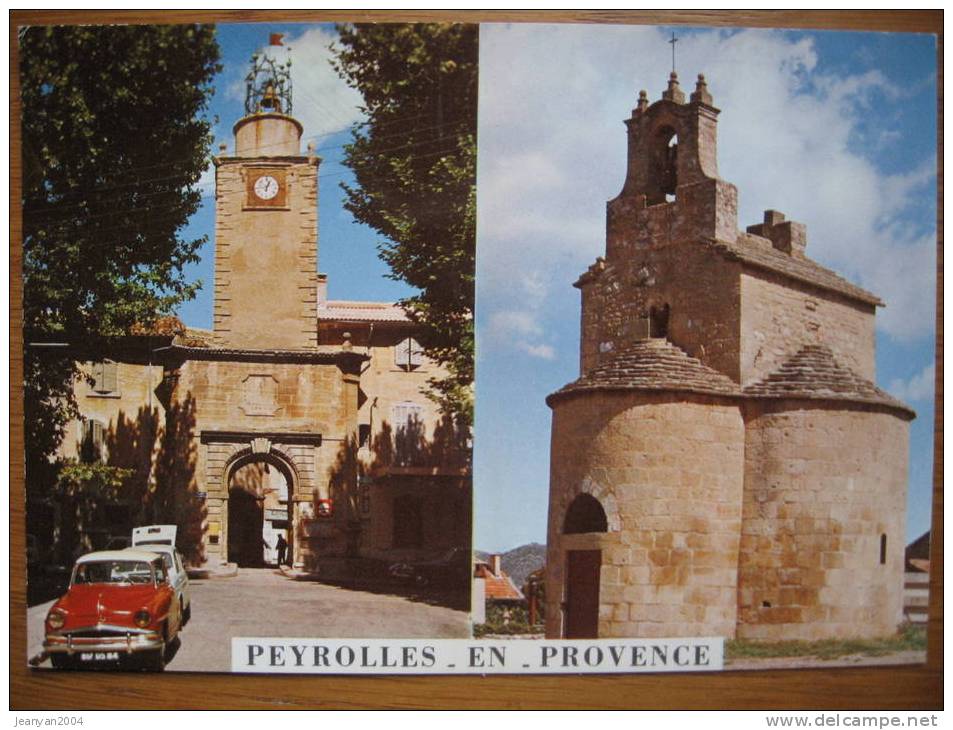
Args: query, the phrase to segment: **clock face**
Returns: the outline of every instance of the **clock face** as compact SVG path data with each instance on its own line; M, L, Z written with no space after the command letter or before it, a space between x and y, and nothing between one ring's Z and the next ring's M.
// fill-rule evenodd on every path
M263 175L256 180L253 187L255 195L262 200L271 200L279 193L279 185L276 179L270 175Z

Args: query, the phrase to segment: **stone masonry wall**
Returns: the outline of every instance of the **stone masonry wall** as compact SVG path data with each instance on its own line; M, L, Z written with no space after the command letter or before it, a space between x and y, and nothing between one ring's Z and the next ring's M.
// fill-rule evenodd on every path
M445 376L445 371L424 357L420 366L412 370L407 370L397 365L395 359L395 348L398 343L414 334L412 329L405 326L388 326L377 323L374 329L372 342L368 348L368 330L366 325L356 324L352 326L346 323L332 327L323 325L319 334L323 345L339 346L343 341L343 332L350 333L354 351L370 355L371 360L362 367L361 390L370 396L361 404L358 416L359 423L372 425L374 434L379 434L384 423L391 425L393 405L404 402L412 402L421 407L421 418L428 438L432 438L435 427L439 419L439 407L424 394L428 379Z
M114 435L120 422L126 431L140 431L142 416L152 411L151 417L161 430L164 423L165 414L164 409L154 391L161 382L163 375L163 366L121 362L117 362L117 390L109 394L101 394L94 392L90 383L82 376L75 380L73 389L80 412L87 419L98 420L103 426L107 440ZM66 434L58 450L59 455L64 458L79 458L83 436L83 420L74 420L68 424ZM83 363L79 367L84 375L91 373L91 363Z
M822 407L776 401L772 404L748 404L743 521L739 567L739 638L773 640L878 637L892 635L901 619L908 441L908 423L895 416L870 410L826 410ZM886 563L880 563L881 536L886 535Z
M267 435L276 431L322 435L321 445L283 444L280 439L271 439L273 445L293 462L298 478L293 499L297 502L310 502L313 497L328 498L328 484L338 466L345 440L355 426L348 421L356 412L356 402L349 407L346 401L357 398L356 387L347 384L340 369L334 364L263 363L192 360L181 365L173 399L180 405L191 397L196 406L194 436L196 444L204 431L235 431L249 434L247 444L217 443L212 435L211 443L197 444L196 480L200 491L206 491L210 533L223 531L224 512L227 506L228 486L223 480L224 466L237 451L248 448L253 434ZM209 546L209 553L215 553L215 546Z
M680 402L662 394L613 392L586 394L556 403L553 416L547 568L547 637L562 635L561 603L564 599L566 549L602 548L599 636L647 637L705 635L733 636L735 631L744 433L739 407L710 398L691 398ZM582 492L598 499L606 513L609 525L607 534L562 535L568 505Z
M647 316L650 306L669 305L668 339L705 364L734 379L738 377L740 294L738 287L739 263L727 261L702 243L685 242L648 248L633 247L615 263L595 267L582 279L581 372L586 372L645 334L638 332L639 318Z
M247 161L225 158L217 165L217 192L214 329L218 344L231 347L305 349L317 346L317 160L289 162L280 159L267 167L285 169L289 195L286 209L262 210L243 210L248 185L246 179L256 168Z
M827 344L839 362L870 381L875 382L875 349L874 306L852 301L842 297L763 272L745 271L741 277L741 383L746 384L766 377L806 344Z

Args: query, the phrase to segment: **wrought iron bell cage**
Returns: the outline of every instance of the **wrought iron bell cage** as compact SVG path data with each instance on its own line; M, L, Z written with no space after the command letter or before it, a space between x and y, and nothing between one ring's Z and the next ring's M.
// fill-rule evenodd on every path
M292 114L292 88L290 72L291 62L290 58L282 63L266 54L258 52L252 55L252 68L246 79L246 87L245 110L246 114L269 112Z

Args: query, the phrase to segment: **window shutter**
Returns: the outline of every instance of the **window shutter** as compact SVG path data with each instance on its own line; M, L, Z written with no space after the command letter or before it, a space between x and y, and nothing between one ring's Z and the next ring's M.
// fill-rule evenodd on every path
M92 375L94 380L93 389L94 392L104 394L118 391L118 365L115 361L105 360L104 361L93 363L92 370Z
M118 365L115 361L107 360L103 362L103 388L104 392L112 393L118 391Z
M409 358L410 367L419 367L422 363L422 350L418 342L412 338L408 338Z
M82 444L81 445L82 452L81 456L84 463L95 463L103 460L104 450L104 427L102 423L93 419L88 419L83 422Z
M409 370L419 367L422 363L422 349L419 343L413 338L406 338L395 346L395 362L398 367Z
M93 390L96 392L101 392L104 379L104 362L93 362L91 370L92 370L93 384Z

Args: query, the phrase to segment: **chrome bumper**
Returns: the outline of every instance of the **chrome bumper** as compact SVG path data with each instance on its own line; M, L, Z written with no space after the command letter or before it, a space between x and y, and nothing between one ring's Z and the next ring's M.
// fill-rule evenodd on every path
M81 652L109 651L129 654L137 652L163 649L162 635L156 631L126 627L102 625L81 629L74 629L70 632L48 634L43 644L46 654L63 653L70 655ZM103 636L73 636L72 632L93 632L95 631L105 632Z

